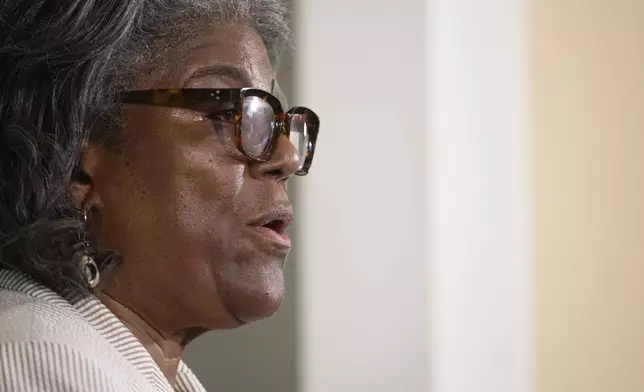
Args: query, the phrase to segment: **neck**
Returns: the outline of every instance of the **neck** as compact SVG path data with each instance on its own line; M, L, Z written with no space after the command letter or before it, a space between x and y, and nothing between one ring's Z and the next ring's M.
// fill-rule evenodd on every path
M182 332L171 334L164 333L154 327L142 317L134 311L108 295L104 293L100 296L100 299L131 331L144 346L170 383L173 386L177 377L178 367L185 347L190 340L191 332Z

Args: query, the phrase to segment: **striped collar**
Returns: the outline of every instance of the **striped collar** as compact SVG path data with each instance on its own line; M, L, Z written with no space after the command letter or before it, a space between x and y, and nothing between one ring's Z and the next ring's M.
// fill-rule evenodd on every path
M85 320L96 330L141 374L159 391L176 392L206 392L204 388L193 373L183 361L180 362L175 386L172 388L162 372L145 348L129 329L101 302L96 297L91 296L81 300L67 300L45 286L36 282L28 276L18 272L6 270L0 270L0 288L25 294L63 308L74 311Z

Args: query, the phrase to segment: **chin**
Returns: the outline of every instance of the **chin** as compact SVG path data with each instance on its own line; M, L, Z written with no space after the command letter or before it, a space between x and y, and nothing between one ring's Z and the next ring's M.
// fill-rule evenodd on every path
M241 306L236 312L235 317L241 324L246 324L266 319L274 315L278 310L282 302L283 295L278 296L280 297L271 296L271 298L258 298L248 302Z
M245 271L241 274L236 274L234 281L229 280L226 282L225 299L226 307L231 315L241 324L245 324L269 318L277 312L284 298L284 274L281 267L272 263L261 268L256 267Z

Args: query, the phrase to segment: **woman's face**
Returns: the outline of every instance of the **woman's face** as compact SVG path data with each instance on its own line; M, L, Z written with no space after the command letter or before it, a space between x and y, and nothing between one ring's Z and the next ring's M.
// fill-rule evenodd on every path
M129 308L155 327L164 331L177 331L192 328L210 329L231 327L270 316L277 310L284 293L283 267L290 247L288 239L261 225L268 220L278 220L276 227L290 220L291 208L287 193L286 182L299 166L295 147L283 135L271 160L264 163L251 163L235 147L234 141L211 120L198 113L187 110L147 105L125 105L125 143L121 152L90 147L85 155L84 168L92 179L92 186L86 196L86 203L92 207L92 225L100 246L119 250L124 261L103 279L101 291ZM140 77L135 89L188 88L233 88L252 87L270 91L273 74L265 46L254 29L238 25L220 25L205 30L195 39L159 59L149 73Z

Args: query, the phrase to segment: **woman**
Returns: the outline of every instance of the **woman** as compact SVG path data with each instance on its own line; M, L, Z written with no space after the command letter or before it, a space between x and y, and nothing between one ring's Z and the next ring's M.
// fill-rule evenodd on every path
M285 231L293 215L285 184L294 174L305 175L311 165L319 121L313 111L298 107L284 114L278 99L268 93L273 87L272 61L288 42L289 30L284 7L276 0L5 0L0 7L0 219L0 391L200 391L204 390L180 359L185 346L206 331L235 327L273 315L284 294L283 266L291 245Z

